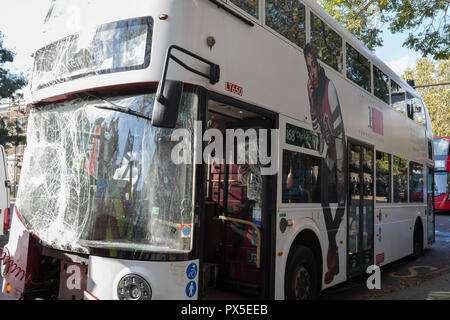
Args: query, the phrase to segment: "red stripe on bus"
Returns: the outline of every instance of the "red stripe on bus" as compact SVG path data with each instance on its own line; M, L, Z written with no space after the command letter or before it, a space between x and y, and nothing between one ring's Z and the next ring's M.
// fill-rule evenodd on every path
M19 220L27 231L30 231L26 226L21 218L17 208L18 207L14 206L14 210Z
M90 88L72 92L60 95L47 98L40 101L38 102L53 102L66 99L70 99L71 98L75 95L79 93L90 91L103 92L116 90L125 89L135 88L149 86L157 85L159 83L157 82L142 82L138 83L132 83L116 85L102 87L94 88Z
M88 291L86 290L85 292L89 294L91 296L96 300L101 300L98 298L94 295Z

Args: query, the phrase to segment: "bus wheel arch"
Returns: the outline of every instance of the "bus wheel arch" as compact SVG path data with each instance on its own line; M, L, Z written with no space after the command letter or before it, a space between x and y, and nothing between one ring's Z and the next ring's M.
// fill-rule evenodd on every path
M311 294L309 298L313 299L317 296L321 289L323 272L322 261L322 252L320 242L315 232L310 229L307 229L302 231L297 235L290 248L287 260L285 272L285 299L296 299L292 292L294 290L293 285L293 280L298 276L298 272L302 272L296 267L300 263L304 263L313 268L309 271L313 279L310 279L313 286L311 289Z
M416 259L420 257L420 256L423 252L423 244L424 238L423 225L421 217L417 217L414 225L413 234L413 252L411 256L412 259Z

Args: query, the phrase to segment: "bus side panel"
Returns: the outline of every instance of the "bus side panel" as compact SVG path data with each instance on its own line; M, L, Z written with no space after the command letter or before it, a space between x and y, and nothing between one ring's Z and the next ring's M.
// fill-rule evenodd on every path
M285 300L285 290L284 286L286 273L286 267L289 253L295 239L300 232L304 230L312 230L320 240L320 230L311 218L312 218L312 212L301 212L301 210L297 210L297 212L289 212L285 209L279 209L277 214L276 241L276 250L275 273L278 277L275 277L275 300ZM294 222L293 226L288 228L283 232L280 230L282 218L288 221L290 220ZM322 247L322 241L320 241Z
M319 240L321 248L322 262L322 281L321 288L324 289L333 286L346 280L346 236L345 232L346 220L342 221L341 226L336 237L339 253L339 272L330 284L324 284L324 276L327 270L327 263L328 237L321 207L315 208L282 208L278 209L277 220L277 240L275 269L277 274L275 286L275 299L284 299L284 284L286 273L286 269L289 253L297 237L302 231L309 230L313 232ZM280 222L284 219L293 223L291 227L287 227L283 233L280 227Z
M339 228L335 237L337 248L338 246L339 268L339 273L337 273L331 283L325 285L325 275L328 270L327 263L328 263L327 259L328 251L330 247L330 241L325 221L323 209L321 208L313 213L313 221L319 226L320 232L320 239L322 250L322 284L321 286L322 290L331 287L347 280L347 208L345 209L345 213L340 223ZM331 205L330 207L333 219L335 217L337 209L337 205Z
M383 265L397 260L412 254L413 250L413 244L414 226L417 218L420 217L422 223L424 235L426 235L426 222L425 209L422 205L414 206L405 204L398 206L391 206L383 208L382 213L382 233L383 241L385 241L384 237L388 238L388 244ZM424 247L426 247L426 237L424 237ZM375 229L376 233L378 233L378 229ZM375 243L379 240L375 239Z
M392 247L390 238L391 234L389 231L389 223L387 223L387 219L384 219L392 209L390 206L385 206L381 207L375 207L374 216L375 225L374 234L374 253L375 255L374 260L377 265L381 266L388 263L392 258Z

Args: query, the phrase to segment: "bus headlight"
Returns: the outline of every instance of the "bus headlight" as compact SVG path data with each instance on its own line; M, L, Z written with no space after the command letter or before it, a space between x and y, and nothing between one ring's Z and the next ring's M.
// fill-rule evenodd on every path
M150 286L148 282L142 277L136 274L130 274L123 277L119 282L117 292L120 300L150 300L152 295L152 291Z

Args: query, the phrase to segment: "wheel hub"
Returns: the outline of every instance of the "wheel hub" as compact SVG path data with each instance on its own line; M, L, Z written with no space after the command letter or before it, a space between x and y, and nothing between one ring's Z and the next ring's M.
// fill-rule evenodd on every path
M311 293L311 276L309 272L305 267L305 266L302 265L297 267L295 274L294 283L295 283L294 288L294 290L295 298L299 300L304 300L308 299Z

